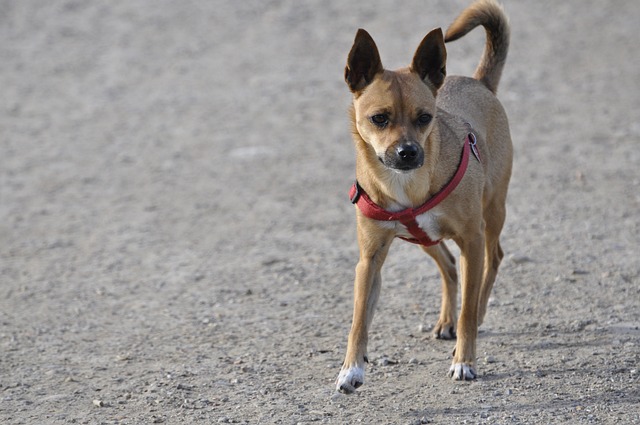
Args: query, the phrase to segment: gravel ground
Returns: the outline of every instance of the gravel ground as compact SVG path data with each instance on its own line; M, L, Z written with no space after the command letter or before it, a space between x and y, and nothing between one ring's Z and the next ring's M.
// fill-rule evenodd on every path
M0 2L0 303L0 422L8 424L295 423L440 424L456 423L519 424L640 424L640 267L637 257L640 240L640 142L637 29L640 13L638 1L504 1L512 26L512 44L499 92L510 119L516 156L503 241L506 257L478 341L479 379L466 384L446 378L453 342L433 340L428 332L438 317L440 285L435 265L413 245L396 242L383 271L383 289L370 340L366 384L352 397L333 392L351 320L353 274L358 255L353 208L346 199L356 162L346 115L350 95L341 77L356 28L365 27L378 42L384 64L391 69L406 65L422 37L433 27L448 25L467 1L344 2L338 1L112 1L32 0ZM448 73L470 75L480 57L485 35L480 29L448 47Z

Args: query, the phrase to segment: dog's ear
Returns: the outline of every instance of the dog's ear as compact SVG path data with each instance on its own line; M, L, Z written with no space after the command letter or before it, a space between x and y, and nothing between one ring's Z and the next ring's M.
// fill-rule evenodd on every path
M351 50L348 56L347 64L345 68L345 80L351 91L355 93L362 90L371 83L376 74L380 73L383 69L377 47L374 41L368 32L363 29L359 29L357 33Z
M433 85L436 91L440 88L444 81L446 74L446 52L442 30L437 28L428 33L422 41L417 50L413 59L411 69L419 75L422 80Z

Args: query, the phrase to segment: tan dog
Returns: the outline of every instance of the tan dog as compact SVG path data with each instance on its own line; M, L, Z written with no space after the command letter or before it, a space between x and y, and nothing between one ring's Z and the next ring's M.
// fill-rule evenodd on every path
M352 392L364 383L364 364L367 360L368 333L381 285L381 268L394 237L399 237L418 243L436 262L442 277L443 296L440 317L432 333L440 339L457 339L453 361L448 374L456 380L470 380L476 377L476 346L477 330L484 317L488 300L503 254L499 240L505 217L505 204L512 163L512 146L506 114L495 95L508 50L509 26L502 8L492 0L480 0L470 6L452 23L444 40L441 29L432 30L419 45L410 67L394 71L384 70L376 46L370 35L362 29L358 31L345 68L345 79L354 97L350 112L357 155L356 168L357 184L352 188L351 197L357 207L357 229L360 254L354 285L354 311L345 360L336 382L338 391ZM444 43L461 37L481 24L488 34L484 53L473 77L445 77L446 52ZM438 243L444 239L452 239L460 247L462 302L456 330L457 279L455 260L444 243Z

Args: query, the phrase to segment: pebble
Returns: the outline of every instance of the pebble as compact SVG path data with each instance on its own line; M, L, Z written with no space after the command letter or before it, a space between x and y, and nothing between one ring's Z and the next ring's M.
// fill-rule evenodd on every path
M336 402L342 400L346 395L340 392L336 391L331 395L331 402L335 403Z
M376 363L379 366L385 366L394 365L398 364L398 361L390 359L387 357L382 357L377 360Z
M389 364L389 359L385 357L379 359L377 359L376 364L379 366L388 366Z
M103 401L98 399L94 399L93 401L93 405L97 407L104 407L104 403Z
M512 254L509 258L510 258L510 261L517 265L524 264L524 263L535 262L530 257L523 255L516 254Z

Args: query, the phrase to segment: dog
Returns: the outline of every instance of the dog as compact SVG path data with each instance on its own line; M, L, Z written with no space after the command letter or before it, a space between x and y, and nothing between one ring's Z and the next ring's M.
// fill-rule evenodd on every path
M350 116L356 152L356 182L351 189L350 199L356 205L357 235L360 254L355 273L353 318L344 362L336 381L337 391L352 393L364 383L368 336L381 286L381 268L393 240L398 237L417 244L436 261L442 280L442 301L440 315L432 334L438 339L457 339L448 375L455 380L472 380L476 378L476 338L503 255L499 239L505 220L506 200L512 165L512 145L507 116L496 94L509 46L509 22L501 6L492 0L479 0L468 7L453 22L444 36L440 28L430 31L420 43L409 67L393 71L384 69L374 40L364 29L358 30L345 67L345 80L352 94ZM484 26L487 37L483 54L473 77L446 76L446 43L462 37L477 26ZM457 321L457 274L454 258L442 240L454 240L461 252L461 310Z

